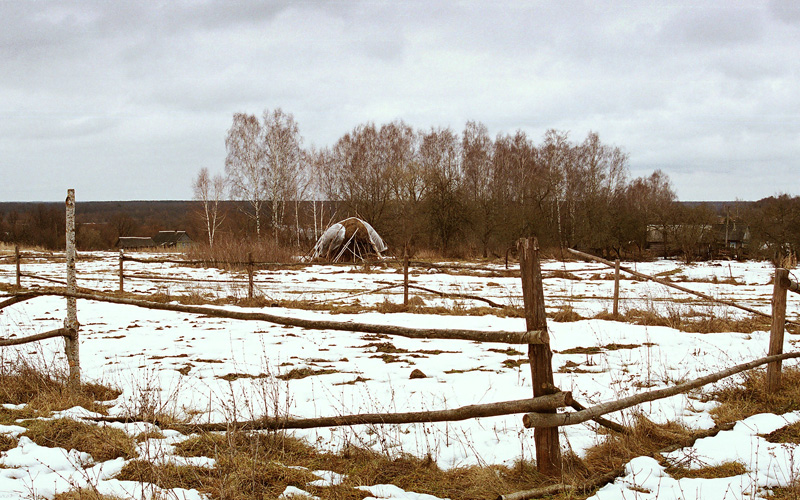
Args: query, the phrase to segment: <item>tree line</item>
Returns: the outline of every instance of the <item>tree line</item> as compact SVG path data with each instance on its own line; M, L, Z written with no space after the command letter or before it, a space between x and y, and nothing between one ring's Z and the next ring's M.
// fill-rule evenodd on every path
M548 130L538 142L521 131L491 135L483 123L469 121L460 132L443 127L418 130L400 120L384 124L361 123L324 148L306 148L294 116L276 108L259 116L236 112L225 137L226 153L224 170L214 173L202 167L193 180L194 200L190 206L153 209L122 207L78 204L78 248L112 249L120 236L150 236L159 230L188 230L195 241L202 240L212 249L220 239L306 250L330 223L354 215L369 222L398 254L406 244L413 250L429 249L442 256L501 256L520 237L536 235L543 246L557 248L572 247L611 257L633 258L680 255L688 260L710 256L723 219L726 242L729 229L746 227L749 238L748 255L780 261L795 254L800 246L800 198L785 194L738 204L723 214L710 205L679 203L668 176L659 170L638 178L630 175L628 155L620 147L603 143L594 131L575 141L566 131ZM0 204L0 241L63 249L63 207L58 204ZM663 248L654 252L652 248L654 230L662 234Z
M214 234L223 222L218 209L225 196L246 202L256 238L262 238L266 226L276 241L297 241L289 235L301 231L308 214L299 214L299 200L322 199L336 207L338 217L357 216L372 224L395 248L406 246L435 249L443 255L488 255L501 253L519 237L536 233L543 245L579 247L604 253L643 252L647 243L647 226L672 206L677 199L668 177L659 170L646 177L630 178L627 155L621 148L603 143L593 131L580 141L571 140L568 133L550 129L538 144L523 131L491 137L486 126L470 120L460 134L447 127L417 130L400 120L381 125L370 123L358 125L327 148L305 149L294 117L280 110L264 111L262 118L237 112L226 137L225 174L210 175L207 169L201 169L194 183L196 199L203 201L208 240L213 246Z

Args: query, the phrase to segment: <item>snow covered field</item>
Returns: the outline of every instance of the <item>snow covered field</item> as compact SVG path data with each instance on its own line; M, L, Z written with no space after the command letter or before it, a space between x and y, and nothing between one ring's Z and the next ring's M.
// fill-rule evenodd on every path
M165 406L168 411L191 416L195 422L242 420L274 414L301 417L440 409L530 397L532 393L524 347L443 340L421 340L279 326L263 322L227 320L103 303L78 301L83 379L101 381L124 390L109 413L122 416L146 405ZM647 390L666 387L766 355L769 332L694 334L663 327L641 326L593 319L567 323L549 321L556 385L585 405L611 400ZM758 436L800 419L800 412L752 417L719 434L672 455L677 462L693 456L697 467L739 459L749 468L746 474L722 480L671 479L655 461L643 457L630 463L626 475L598 492L596 498L743 498L770 486L785 485L798 474L794 445L772 445ZM533 458L533 431L522 428L521 414L451 423L321 429L295 432L321 449L338 450L351 443L393 454L431 455L442 467L502 463ZM352 295L382 287L377 281L403 282L397 268L374 269L319 265L296 270L258 271L255 280L258 293L269 298L368 304L403 301L401 287L379 294ZM714 262L688 265L673 261L622 264L648 274L668 273L671 279L692 289L769 312L774 269L767 263ZM139 293L198 294L213 298L246 296L246 275L210 269L126 262L126 290ZM613 272L601 264L542 262L548 313L569 306L585 318L612 308ZM270 307L270 314L416 327L524 331L523 318L371 312L353 315ZM414 269L411 282L440 291L479 295L501 303L521 305L520 279L487 273L447 274L431 269ZM654 283L622 279L620 308L676 312L698 311L724 317L741 317L740 310L709 304ZM23 336L60 327L65 316L65 299L44 296L6 309L0 315L0 337ZM638 406L653 421L678 420L698 429L714 426L707 411L714 406L695 392ZM77 265L79 286L101 290L117 290L117 254L83 253ZM39 476L0 470L0 498L23 497L35 489L42 496L52 496L55 470L63 464L41 470ZM31 456L47 464L60 461L23 438L17 448L3 454L0 465L35 469ZM599 441L594 423L562 428L562 444L579 454ZM18 348L51 363L63 363L63 340L55 339ZM65 264L44 259L24 263L23 272L63 280ZM483 302L440 297L412 290L429 305L486 306ZM95 477L112 491L120 491L111 478L121 464L95 464ZM13 262L0 261L0 282L14 283ZM786 318L798 320L800 300L790 294ZM288 378L293 369L320 373L302 378ZM630 411L608 416L622 422L630 421ZM425 373L427 378L408 378L415 368ZM786 351L792 350L795 339L787 335ZM11 348L5 347L4 359L13 357ZM20 429L0 428L0 432L18 433Z

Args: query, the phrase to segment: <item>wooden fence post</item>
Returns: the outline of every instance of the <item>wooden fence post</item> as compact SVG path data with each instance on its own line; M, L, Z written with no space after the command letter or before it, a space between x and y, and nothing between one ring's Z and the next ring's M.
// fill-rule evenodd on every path
M15 246L15 254L16 276L16 287L21 289L21 272L20 259L21 261L20 255L19 246L17 243Z
M404 289L403 302L404 306L408 306L409 292L409 270L408 247L407 242L404 248L404 260L403 264L404 274Z
M120 249L119 254L119 291L120 293L124 292L124 273L123 275L124 269L124 253L123 249Z
M67 315L64 324L70 335L65 337L65 351L69 366L69 383L76 385L80 383L79 340L78 334L79 326L77 316L76 299L72 297L67 297ZM74 294L77 290L75 262L76 258L75 237L75 194L74 189L69 189L66 201L66 239L67 291Z
M772 322L768 355L782 354L783 349L785 326L785 319L787 299L787 289L784 282L788 281L789 271L783 268L777 268L775 273L774 280L772 303ZM773 393L780 389L781 375L781 361L777 361L767 365L767 393Z
M546 320L542 279L538 256L538 241L533 237L517 241L522 281L523 297L527 331L542 331L543 344L529 344L528 350L534 397L542 396L558 392L554 385L552 366L552 352L550 348ZM537 467L540 473L551 476L561 474L561 454L558 433L558 428L534 428ZM554 409L549 413L555 413Z
M254 294L253 273L253 261L252 252L249 252L248 255L247 274L248 272L248 299L253 299Z
M614 287L613 306L613 316L616 318L619 314L619 298L620 276L620 260L616 258L615 263Z

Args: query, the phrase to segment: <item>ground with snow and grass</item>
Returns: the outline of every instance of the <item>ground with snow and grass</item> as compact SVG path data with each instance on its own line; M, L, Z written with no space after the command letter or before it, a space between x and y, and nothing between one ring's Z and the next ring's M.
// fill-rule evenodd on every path
M142 415L156 412L196 423L241 421L266 416L307 417L430 410L531 397L530 373L524 346L445 340L426 340L280 326L264 322L230 320L82 300L78 302L82 377L119 388L122 394L107 405L110 416ZM450 294L476 295L509 307L487 315L484 302L463 297L450 298L412 289L413 302L428 307L406 312L383 312L402 302L402 288L364 293L402 282L402 274L393 266L354 267L316 265L303 268L258 271L255 276L256 293L270 313L284 316L430 328L524 331L524 320L508 312L522 305L520 280L500 265L447 272L435 267L414 267L411 283ZM764 356L768 348L768 327L749 332L690 333L671 328L597 319L562 322L549 320L555 384L586 406L672 385ZM739 461L743 472L723 478L673 478L662 463L646 456L630 460L620 478L596 491L594 498L741 498L767 494L768 489L792 484L797 476L796 443L771 443L762 436L800 420L800 411L750 416L730 429L664 455L666 462L692 469ZM389 457L427 456L443 469L496 464L509 465L534 458L533 431L522 427L521 414L447 423L343 427L293 432L321 452L338 452L353 447L373 450ZM175 498L202 498L197 489L148 489L146 483L115 479L128 458L99 462L79 451L40 446L23 436L0 457L0 498L46 498L79 486L93 485L100 493L135 498L169 495ZM646 263L622 263L643 273L664 276L689 288L769 313L774 268L761 262L714 262L691 264L663 260ZM190 297L195 301L236 302L247 295L247 276L241 271L163 264L125 262L126 292L159 296L164 300ZM547 312L557 320L564 311L589 319L611 309L614 271L593 262L542 262ZM749 315L737 309L713 304L655 283L622 277L620 309L630 318L656 316L678 327L681 319L710 318L734 321ZM638 413L655 422L676 421L695 429L711 429L715 424L709 412L718 404L707 397L713 386L609 415L611 419L630 425ZM65 316L65 299L41 297L4 309L0 315L0 337L21 337L61 327ZM118 288L117 254L87 252L78 262L78 286L112 292ZM47 366L64 365L62 339L2 349L4 362L28 356ZM580 457L603 438L595 423L561 428L561 446ZM163 436L140 442L138 453L161 460L188 460L173 454L174 445L189 437L166 430ZM64 280L64 261L40 254L24 261L23 272L54 280ZM389 485L364 485L364 494L377 498L435 498ZM14 284L14 263L0 260L0 283ZM336 473L319 469L310 473L321 483L338 481ZM787 318L797 321L800 310L797 296L789 296ZM26 430L15 423L0 427L0 434L17 437ZM151 424L114 424L133 436ZM79 420L93 415L75 407L65 414ZM192 465L213 468L212 458L196 457ZM23 286L49 285L46 281L24 278ZM792 350L796 339L788 334L785 349ZM226 304L220 307L249 311L253 308ZM409 378L413 370L422 370L426 378ZM310 309L284 308L289 303L303 304ZM304 493L289 489L284 496ZM432 314L436 307L448 314Z

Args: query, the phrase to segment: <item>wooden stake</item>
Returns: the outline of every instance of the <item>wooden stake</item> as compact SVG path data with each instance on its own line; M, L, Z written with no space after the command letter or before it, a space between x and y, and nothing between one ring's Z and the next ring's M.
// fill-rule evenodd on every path
M123 249L120 249L119 254L119 292L124 292L124 280L123 276L124 266L124 253Z
M253 299L253 287L254 289L253 280L253 262L252 251L248 255L248 262L247 266L248 278L248 299Z
M404 289L403 302L404 306L408 306L409 286L409 270L408 247L408 243L404 247L404 260L403 264L404 274Z
M552 366L552 352L550 348L546 320L542 279L538 256L538 241L534 238L518 240L518 247L527 330L537 330L542 332L542 344L529 344L528 349L534 398L558 392L554 385ZM534 434L537 468L542 475L555 476L561 473L561 454L557 428L534 428ZM554 410L541 413L556 413Z
M65 337L65 351L69 366L69 384L80 384L79 339L78 335L79 325L77 317L76 298L67 296L67 316L64 323L65 329L69 332L69 336ZM66 255L67 291L73 293L77 292L77 287L75 263L76 258L75 237L75 194L74 189L69 189L66 201Z
M615 279L614 286L613 309L613 316L616 318L619 314L619 298L620 276L620 260L616 258L615 263Z
M19 245L15 245L15 253L16 275L16 287L21 289L21 275L20 256Z
M785 280L788 280L789 270L782 268L777 268L775 273L773 290L772 307L772 323L768 355L775 355L783 353L783 349L785 326L785 319L787 299L787 290L784 286ZM767 393L773 393L779 390L781 379L781 361L777 361L767 365Z

